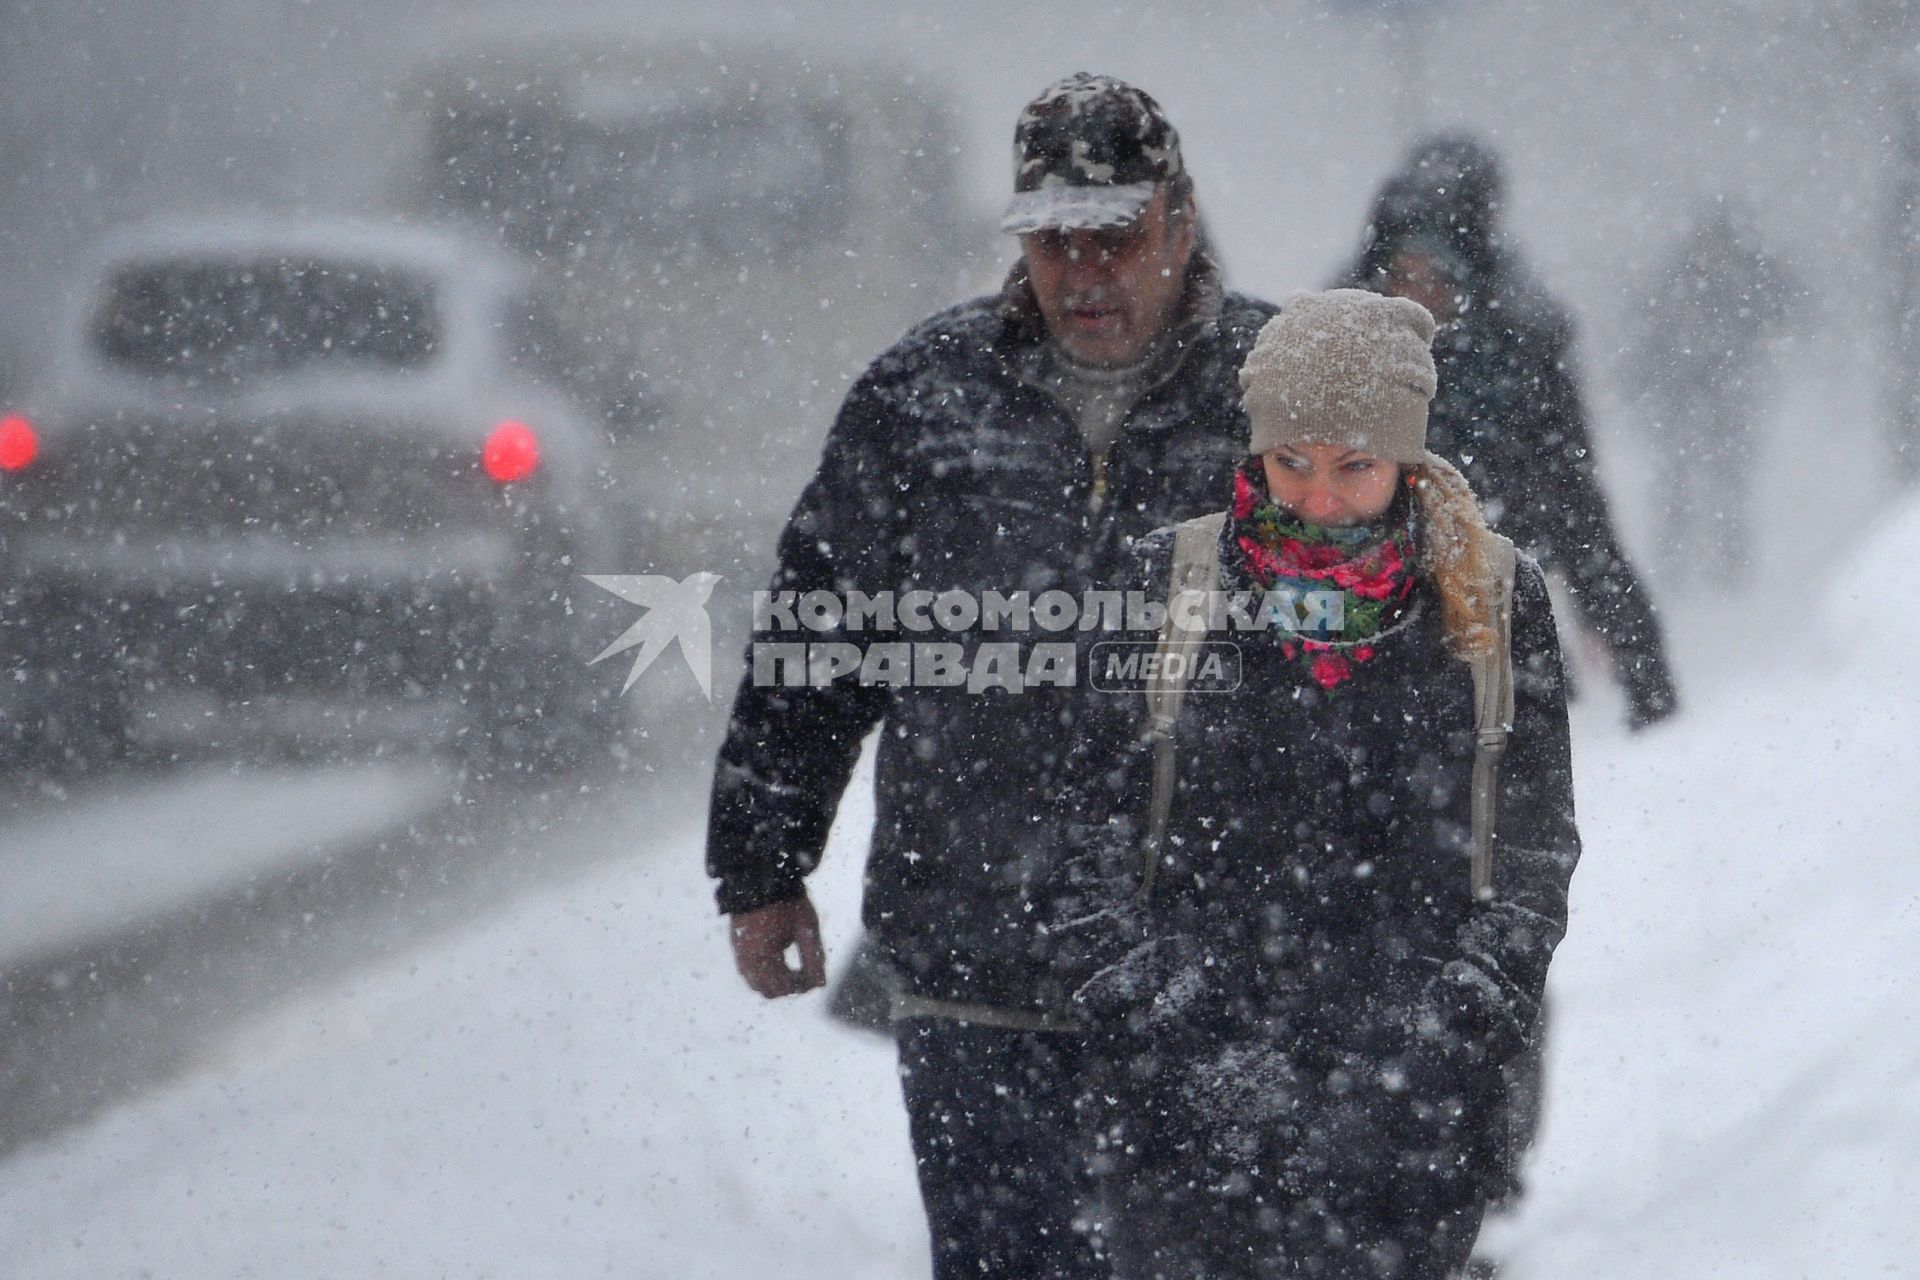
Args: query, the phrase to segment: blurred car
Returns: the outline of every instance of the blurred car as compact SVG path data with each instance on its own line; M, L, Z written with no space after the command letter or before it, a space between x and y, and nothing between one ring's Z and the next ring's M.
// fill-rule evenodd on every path
M701 551L764 549L816 461L825 430L851 378L910 324L985 283L996 241L959 199L960 160L955 112L936 83L885 63L819 60L743 43L661 44L568 36L446 54L416 73L401 96L415 128L414 181L398 197L412 209L490 234L533 258L556 287L569 322L592 356L583 364L615 403L640 369L663 418L639 429L614 427L614 443L641 461L632 468L639 503L658 527L707 530Z
M304 735L398 720L403 737L442 727L473 759L497 768L537 768L602 740L617 722L616 688L583 666L596 641L579 574L611 561L604 440L596 420L558 392L543 371L559 359L532 274L508 255L447 232L338 223L260 224L219 221L133 230L104 245L60 334L55 367L0 428L0 563L6 571L15 694L31 699L45 743L74 759L111 755L166 729L169 716L229 725L278 718Z

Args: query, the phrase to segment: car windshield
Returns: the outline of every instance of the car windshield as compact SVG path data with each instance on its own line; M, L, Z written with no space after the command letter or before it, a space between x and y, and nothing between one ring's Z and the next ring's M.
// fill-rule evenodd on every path
M359 365L402 369L427 363L439 347L441 327L432 287L424 278L409 272L304 257L152 263L122 269L112 280L95 320L95 345L110 361L149 373L221 380L261 373L286 373L312 366Z

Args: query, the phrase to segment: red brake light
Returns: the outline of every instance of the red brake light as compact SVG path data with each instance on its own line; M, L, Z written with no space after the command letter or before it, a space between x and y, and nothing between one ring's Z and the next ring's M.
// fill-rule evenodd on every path
M499 423L486 440L482 454L482 465L491 479L503 484L525 479L536 470L539 459L538 440L533 431L524 423L510 420Z
M10 414L0 417L0 469L11 472L22 470L32 462L37 455L38 445L37 435L31 423L24 415Z

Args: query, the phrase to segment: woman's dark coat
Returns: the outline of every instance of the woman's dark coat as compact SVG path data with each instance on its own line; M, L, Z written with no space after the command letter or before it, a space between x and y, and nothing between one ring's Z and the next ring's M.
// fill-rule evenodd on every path
M1417 610L1346 683L1324 692L1271 634L1209 637L1239 643L1244 676L1234 692L1189 694L1176 731L1179 772L1163 861L1145 906L1136 899L1152 754L1138 739L1143 700L1137 693L1094 698L1069 795L1078 850L1049 879L1057 993L1089 1022L1105 1064L1088 1093L1114 1102L1115 1149L1178 1183L1247 1181L1287 1204L1349 1191L1364 1218L1368 1205L1390 1216L1388 1182L1426 1207L1483 1200L1499 1179L1500 1067L1521 1049L1538 1010L1549 960L1565 928L1568 884L1579 853L1560 657L1542 572L1523 555L1513 597L1516 720L1500 776L1494 900L1476 905L1469 891L1470 784L1475 732L1470 668L1444 648L1438 601L1424 579L1416 589ZM1173 539L1165 530L1139 542L1137 588L1165 600ZM1234 564L1229 521L1222 552Z

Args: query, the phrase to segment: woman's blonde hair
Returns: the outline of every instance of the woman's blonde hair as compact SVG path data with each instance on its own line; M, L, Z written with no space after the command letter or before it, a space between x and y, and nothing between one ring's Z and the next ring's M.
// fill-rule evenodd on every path
M1419 564L1440 597L1444 637L1450 653L1463 660L1491 651L1497 636L1489 621L1492 584L1486 544L1493 537L1467 480L1453 465L1429 452L1421 462L1406 464L1405 470L1412 478L1423 526L1420 541Z

